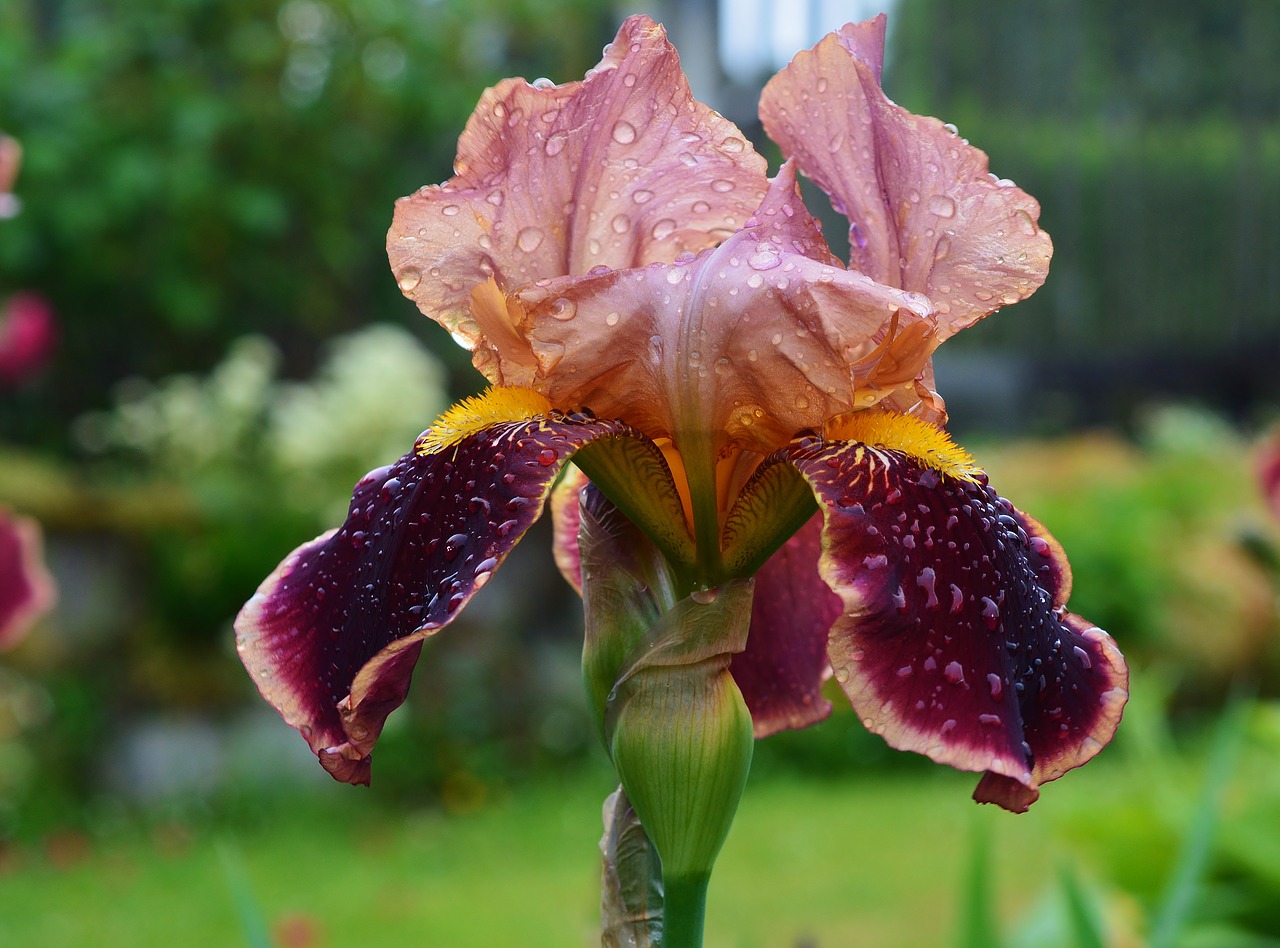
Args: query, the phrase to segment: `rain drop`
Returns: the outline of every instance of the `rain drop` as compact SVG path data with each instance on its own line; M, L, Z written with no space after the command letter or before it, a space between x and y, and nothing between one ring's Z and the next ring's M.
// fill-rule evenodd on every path
M552 318L562 321L567 321L573 318L576 314L576 304L571 300L563 297L557 299L553 304L550 313Z
M983 604L982 612L982 616L986 625L989 630L995 630L999 624L1000 614L999 606L990 598L984 596L981 600Z
M652 236L655 240L662 240L670 236L675 230L677 225L674 220L668 218L661 220L654 224L651 232Z
M780 258L778 254L770 249L761 249L748 258L748 265L753 269L761 271L769 270L778 266L780 262Z
M519 249L525 252L530 253L536 250L540 245L543 239L543 231L537 227L527 227L519 231L516 242Z
M558 455L556 451L547 447L539 452L538 459L539 464L545 467L554 464L558 459Z
M567 142L567 133L563 132L557 132L548 137L544 145L545 154L549 157L554 157L562 152Z
M608 326L616 326L620 319L620 314L615 311L607 314L605 321Z
M704 605L714 603L718 597L718 588L711 588L694 590L689 596L693 601Z
M631 223L628 217L622 214L618 214L611 220L611 228L617 234L621 235L627 233L631 228Z
M691 207L691 211L696 214L703 214L710 210L710 206L706 201L700 200L694 203Z
M941 218L948 219L953 217L956 211L956 206L954 200L945 195L934 195L929 199L928 208L933 214Z
M646 189L639 189L632 193L632 200L635 204L640 205L644 204L651 200L654 196L654 192Z
M964 682L964 673L963 668L960 663L956 661L952 661L945 666L944 671L944 676L949 683L954 684L958 684Z
M614 125L612 133L613 140L620 144L629 144L635 141L636 137L636 131L635 127L625 120L620 120Z
M446 205L442 210L442 215L449 217L456 216L459 212L461 208L457 205Z
M734 190L735 186L733 181L726 179L716 179L711 184L711 189L718 193L726 193Z
M416 268L408 267L401 271L398 277L398 285L403 292L409 292L415 289L421 281L422 277L421 271Z

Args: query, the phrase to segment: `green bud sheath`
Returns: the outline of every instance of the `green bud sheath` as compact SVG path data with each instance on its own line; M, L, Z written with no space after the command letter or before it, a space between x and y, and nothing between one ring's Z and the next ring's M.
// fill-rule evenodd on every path
M707 878L730 827L747 778L754 741L750 714L728 670L731 655L744 645L750 614L752 581L739 579L719 588L713 597L686 598L662 616L646 649L621 676L609 699L606 726L611 756L629 800L657 848L668 888L674 880Z
M604 900L605 927L641 932L650 944L679 948L701 945L706 888L711 869L730 827L748 775L754 742L751 716L728 668L733 655L745 647L750 620L754 580L736 580L682 597L676 571L649 539L592 486L583 491L578 538L586 625L583 671L590 707L629 802L661 865L661 917L652 917L652 897L644 895L653 879L641 860L609 857L625 840L616 826L606 832L606 874L616 870L618 898Z

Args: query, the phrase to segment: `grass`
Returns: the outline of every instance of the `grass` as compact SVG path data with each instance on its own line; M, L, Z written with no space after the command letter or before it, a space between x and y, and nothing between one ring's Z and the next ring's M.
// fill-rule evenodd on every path
M473 812L452 816L433 811L396 815L350 789L251 820L211 820L209 827L124 825L78 845L17 849L0 864L0 944L54 946L327 946L331 945L520 946L588 946L597 942L599 803L610 788L606 775L594 772L524 788ZM773 777L752 781L712 882L707 925L707 948L870 945L884 948L954 944L974 832L989 834L999 914L1005 921L1025 911L1056 879L1060 860L1053 852L1059 824L1117 781L1102 761L1055 786L1026 816L1012 816L968 801L974 778L940 769L926 777L877 775L860 782Z

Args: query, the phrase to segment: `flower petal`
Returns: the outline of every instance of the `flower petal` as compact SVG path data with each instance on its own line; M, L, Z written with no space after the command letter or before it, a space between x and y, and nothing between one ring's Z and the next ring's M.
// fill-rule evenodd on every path
M526 385L527 349L521 349L518 318L502 304L502 293L540 278L584 273L594 266L635 267L713 245L745 221L764 193L766 166L736 126L694 99L664 30L645 16L628 18L600 62L583 81L554 86L507 79L485 92L459 141L455 178L398 200L387 243L391 265L403 291L474 353L477 366L491 381ZM471 294L479 286L483 297L474 308Z
M928 295L939 312L939 341L1001 307L1029 296L1044 282L1052 250L1051 240L1038 226L1039 204L1019 188L989 176L987 157L936 119L915 115L889 101L880 87L885 25L884 15L828 35L811 50L801 53L764 87L759 112L769 135L829 194L836 209L850 218L850 266L882 283Z
M393 465L371 472L357 484L345 525L297 549L266 579L235 621L240 656L262 693L305 738L333 777L351 783L369 783L371 749L389 713L403 702L423 639L449 623L486 581L541 512L552 483L568 457L596 439L627 436L625 426L609 422L539 419L493 424L440 451L424 456L412 451Z
M751 712L755 736L761 738L785 729L801 729L826 718L832 707L821 695L822 684L832 674L827 656L827 633L842 611L842 602L823 581L818 570L821 547L822 518L815 516L763 565L757 573L750 628L744 652L734 655L729 669Z
M11 648L18 643L37 619L52 607L56 599L56 588L43 560L40 530L34 519L17 516L0 507L0 650Z
M555 404L588 404L600 416L619 417L654 437L672 437L680 449L680 434L695 430L767 453L785 444L796 431L817 426L835 414L872 404L903 386L913 387L934 347L934 326L927 298L882 285L838 265L825 246L797 191L794 167L785 164L749 223L720 246L682 262L544 281L517 291L530 323L529 338L538 361L536 386Z
M972 483L938 472L900 451L813 439L791 451L790 460L813 486L825 518L821 575L844 602L844 614L831 629L829 652L836 677L867 726L897 748L919 752L960 769L988 772L974 797L1022 811L1038 796L1038 786L1089 760L1113 735L1127 697L1127 673L1122 657L1106 633L1064 609L1071 577L1060 547L1040 524L1018 511L986 485L985 476Z
M553 554L555 562L562 575L578 595L582 595L582 574L581 553L579 547L579 532L581 524L580 500L582 491L590 482L577 466L571 465L565 468L564 475L557 481L551 493L550 504L553 526Z

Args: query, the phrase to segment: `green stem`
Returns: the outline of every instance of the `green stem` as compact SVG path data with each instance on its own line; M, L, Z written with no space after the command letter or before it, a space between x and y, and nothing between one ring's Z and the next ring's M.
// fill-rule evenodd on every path
M702 948L707 890L710 873L673 879L664 879L663 926L662 948Z

